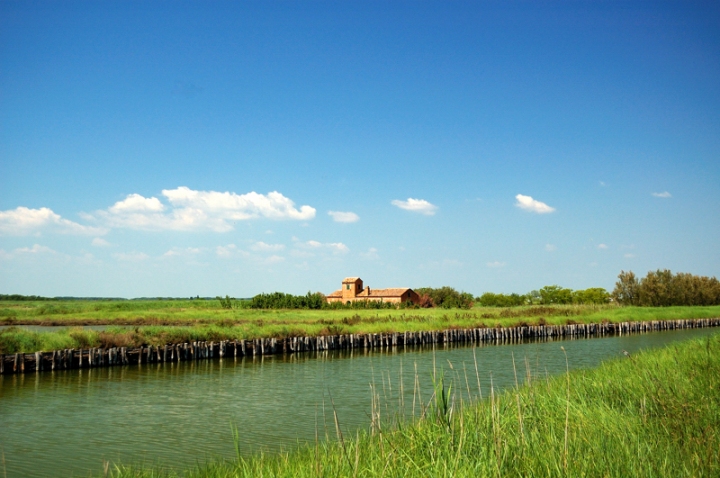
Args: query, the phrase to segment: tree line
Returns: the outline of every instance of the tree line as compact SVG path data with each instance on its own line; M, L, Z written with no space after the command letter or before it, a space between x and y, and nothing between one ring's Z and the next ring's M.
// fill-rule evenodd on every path
M614 289L611 293L600 287L574 290L556 285L549 285L524 294L512 293L508 294L487 292L476 297L469 293L447 286L438 288L424 287L414 289L420 297L419 304L397 304L375 301L354 301L348 304L340 302L327 303L325 295L319 292L309 292L303 296L296 296L279 292L257 295L248 301L236 302L234 306L261 309L362 309L405 308L427 308L432 307L469 309L475 304L487 307L512 307L533 305L606 304L613 302L619 305L662 307L673 306L720 305L720 281L714 277L697 276L689 273L673 273L669 270L649 271L646 277L640 279L632 272L621 271ZM233 307L228 297L220 303L225 308Z
M621 271L612 294L613 300L622 305L661 307L670 306L697 306L720 305L720 281L714 277L698 276L687 273L680 273L674 274L668 269L659 270L649 272L644 278L639 278L631 271Z
M487 292L476 298L479 305L490 307L508 307L528 305L584 304L605 304L610 302L611 296L604 288L590 288L582 290L574 290L556 285L549 285L538 290L534 290L525 294L519 294L515 293L507 294Z
M46 301L53 300L55 299L40 296L30 295L29 296L17 294L0 294L0 301Z
M401 308L425 308L430 307L457 308L470 309L474 303L474 298L472 294L465 292L460 292L451 287L446 286L439 288L424 287L414 290L420 297L420 301L417 305L410 302L398 304L387 302L364 300L353 301L349 303L337 302L327 303L325 295L319 292L309 292L305 295L295 295L278 292L258 294L247 301L236 301L228 297L224 298L217 298L223 308L279 309L376 309Z

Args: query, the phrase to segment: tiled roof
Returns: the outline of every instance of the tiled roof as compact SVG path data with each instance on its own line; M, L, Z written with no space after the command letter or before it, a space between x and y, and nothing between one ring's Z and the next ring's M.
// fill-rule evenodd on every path
M371 289L370 292L369 297L399 297L403 295L407 291L411 289L407 288L388 288L386 289Z
M342 290L337 290L332 293L327 295L326 297L332 297L330 298L338 297L342 297Z
M360 279L359 277L348 277L342 280L343 283L350 282L354 282Z

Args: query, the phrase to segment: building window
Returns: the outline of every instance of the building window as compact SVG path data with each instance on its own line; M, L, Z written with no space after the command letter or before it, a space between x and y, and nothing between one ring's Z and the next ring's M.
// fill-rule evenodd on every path
M347 290L350 290L350 284L347 284L346 287Z

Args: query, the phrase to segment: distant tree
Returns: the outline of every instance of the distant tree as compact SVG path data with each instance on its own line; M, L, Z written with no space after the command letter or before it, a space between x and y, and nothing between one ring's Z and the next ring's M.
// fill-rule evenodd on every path
M572 292L573 303L582 304L604 304L610 302L610 294L603 288L589 288L584 290L577 290Z
M540 303L542 298L541 297L540 292L537 290L533 290L526 294L526 295L528 303L532 305L533 304L538 304Z
M431 297L427 294L423 294L419 296L419 299L418 306L422 308L431 308L435 306L435 305Z
M459 308L468 309L472 307L474 302L474 297L472 294L465 292L459 292L455 289L449 286L445 286L440 288L431 288L427 287L414 290L419 296L427 295L435 306L448 309L451 308Z
M632 271L624 272L626 271L622 271L618 276L618 280L612 293L612 299L621 305L638 305L639 303L638 291L639 287L639 282L635 275Z
M219 301L222 308L227 309L231 309L233 308L233 304L234 298L232 299L228 296L226 295L224 299L222 297L218 296L215 298L219 300Z
M498 297L502 294L497 294L490 292L486 292L476 298L476 302L485 307L495 307L499 306L499 302Z
M572 290L570 289L563 288L557 285L553 285L549 286L545 286L539 290L540 298L540 303L544 305L557 304L568 304L572 303L573 297Z
M280 292L275 292L267 294L263 293L255 296L249 301L248 308L259 309L320 309L324 307L326 303L326 298L322 293L318 292L313 293L309 292L303 296L295 296L291 294L287 294Z
M54 300L51 298L44 297L32 295L28 296L17 294L11 294L7 295L3 294L0 294L0 301L43 301Z
M528 303L528 296L515 293L507 294L487 292L476 298L476 302L483 306L490 307L509 307L525 305Z
M720 305L720 282L715 277L697 276L687 273L680 273L674 274L668 269L661 270L651 271L643 278L638 280L632 271L628 272L621 271L618 281L612 295L614 300L623 305L634 305L656 307L675 306Z

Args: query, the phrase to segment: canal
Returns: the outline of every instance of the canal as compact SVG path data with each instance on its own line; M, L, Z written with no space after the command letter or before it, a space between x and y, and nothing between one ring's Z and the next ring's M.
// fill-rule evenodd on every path
M688 329L626 336L471 347L444 346L380 351L324 352L188 362L133 365L122 367L71 370L0 376L0 447L3 477L86 476L91 473L101 474L105 462L160 464L183 469L216 457L234 457L235 451L231 428L237 427L241 453L292 449L300 443L335 435L333 404L344 433L352 435L359 428L369 426L373 392L379 396L381 416L387 418L419 410L419 403L431 399L433 373L453 379L457 399L489 394L491 380L496 392L515 385L514 359L520 381L529 370L534 377L564 373L566 365L563 346L572 369L597 366L604 360L623 357L623 349L632 354L641 349L716 333L718 329Z

